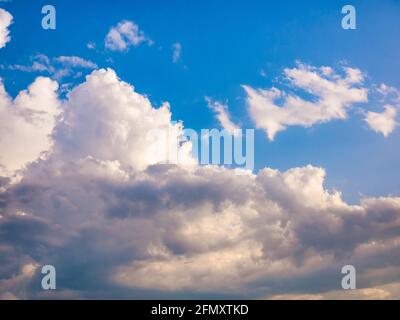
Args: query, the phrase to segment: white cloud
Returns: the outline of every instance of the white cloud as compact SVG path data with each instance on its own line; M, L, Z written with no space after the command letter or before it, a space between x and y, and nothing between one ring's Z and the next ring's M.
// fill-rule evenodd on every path
M397 110L394 106L386 105L383 112L379 113L370 111L366 114L365 120L368 124L370 128L376 132L381 133L386 137L387 137L393 132L397 125L396 118L397 114Z
M1 8L0 9L0 49L4 47L5 47L6 43L10 41L9 31L8 28L12 22L13 18L13 16L7 11Z
M181 56L182 46L180 43L174 43L172 47L173 47L173 50L172 59L174 63L178 63L180 59Z
M138 25L131 21L124 20L120 22L115 26L110 29L105 39L105 47L110 50L115 51L127 51L130 46L138 46L142 43L146 43L150 45L153 43L144 33L144 32L140 30Z
M347 111L353 104L367 101L367 89L359 87L363 82L364 78L360 70L351 68L345 68L345 76L341 76L328 67L317 68L301 64L295 68L291 69L286 68L284 72L286 80L296 89L301 90L313 96L313 99L305 99L298 95L287 93L276 88L266 89L255 89L249 86L243 86L247 94L247 101L250 115L255 123L257 128L263 129L267 134L270 140L274 140L276 134L281 131L285 130L288 126L300 126L309 127L315 124L331 121L337 119L345 119L347 116Z
M164 157L156 152L168 145L191 163L189 144L180 145L176 142L182 131L182 124L172 122L168 104L155 109L146 96L136 92L132 86L120 80L112 69L94 71L62 101L64 113L53 134L54 146L48 157L30 166L19 183L6 186L6 190L0 191L0 254L8 259L0 265L1 277L9 280L25 259L32 259L40 265L49 260L61 268L64 278L74 277L74 288L65 282L64 293L85 298L99 294L91 284L105 288L106 295L121 290L121 294L134 293L137 287L159 291L229 293L241 297L275 296L286 289L309 295L323 290L317 286L323 278L324 291L337 289L340 269L344 264L352 264L366 273L356 282L365 288L395 283L400 271L400 197L364 198L358 206L346 203L339 192L325 189L325 169L311 166L290 169L285 172L266 168L255 174L236 175L234 170L216 166L199 166L163 165ZM163 137L165 141L149 140L149 133L165 128L174 129L175 135ZM19 141L19 123L11 121L17 127L9 130L9 141ZM38 98L50 95L44 89L31 95ZM11 104L10 98L2 93L0 103ZM0 295L11 290L3 283L0 287ZM35 297L43 293L30 288L29 295ZM316 288L304 288L309 278ZM84 259L85 267L76 271ZM7 114L3 119L13 119ZM31 136L29 142L36 145Z
M44 157L46 153L52 148L52 140L50 136L56 124L56 119L60 112L60 104L57 98L57 92L58 87L57 83L47 78L38 77L29 87L28 90L21 91L13 101L6 92L3 83L0 82L0 150L2 150L0 157L0 176L13 176L17 171L22 169L28 164Z
M168 161L168 152L178 154L182 163L192 163L189 143L179 146L178 136L182 134L183 127L180 123L172 124L168 102L157 109L153 108L150 102L146 97L135 92L133 87L119 79L112 69L101 69L95 71L87 77L86 82L76 87L70 92L67 106L64 115L64 121L59 127L59 136L63 143L63 154L79 159L90 156L102 161L118 161L124 170L137 169L145 169L148 165ZM170 132L175 132L175 136L167 136Z
M206 97L206 102L207 102L210 109L214 111L219 122L223 129L224 129L233 134L237 134L240 129L240 127L235 124L231 121L230 116L227 105L221 103L217 101L213 101L210 97Z
M364 119L367 123L370 129L387 137L395 130L398 124L397 117L399 112L400 104L400 91L396 88L383 83L379 85L372 85L371 91L374 98L375 99L374 103L376 104L383 105L383 111L378 112L372 111L364 112Z
M87 43L87 48L91 50L97 49L96 48L96 43L91 41Z

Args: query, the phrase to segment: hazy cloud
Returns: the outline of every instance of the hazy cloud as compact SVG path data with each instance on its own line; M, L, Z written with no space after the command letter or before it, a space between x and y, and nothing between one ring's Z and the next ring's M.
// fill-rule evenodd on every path
M178 63L181 57L182 45L179 43L174 43L172 47L173 49L172 59L174 63Z

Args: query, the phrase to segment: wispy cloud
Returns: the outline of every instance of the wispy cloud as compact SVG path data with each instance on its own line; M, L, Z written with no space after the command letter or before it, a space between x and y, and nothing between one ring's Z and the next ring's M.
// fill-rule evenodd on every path
M76 56L62 56L55 58L54 61L59 63L64 66L68 67L77 68L84 68L93 69L97 68L97 64L93 63L92 61L86 60L80 57Z
M217 101L213 101L210 97L205 97L205 99L209 107L216 115L216 117L223 129L224 129L228 131L233 134L238 134L236 133L240 132L240 127L235 124L231 121L230 116L227 105Z
M178 63L181 57L182 47L183 46L179 43L174 43L172 47L173 49L172 57L172 61L175 63Z
M55 79L59 80L65 77L77 77L81 75L80 69L95 69L98 67L97 64L89 60L86 60L80 57L76 56L61 56L50 59L50 58L43 54L39 54L31 57L32 64L28 65L14 64L6 66L2 64L2 68L5 69L26 72L45 72L51 75Z

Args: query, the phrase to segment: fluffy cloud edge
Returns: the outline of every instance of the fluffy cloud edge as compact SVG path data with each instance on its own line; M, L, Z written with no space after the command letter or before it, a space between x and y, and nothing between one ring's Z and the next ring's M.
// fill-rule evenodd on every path
M7 11L1 8L0 9L0 49L5 47L6 45L11 39L8 28L12 23L13 19L13 16Z
M289 93L274 87L270 89L257 89L247 85L242 86L246 93L246 97L249 113L257 128L264 130L269 140L273 141L277 133L285 130L290 126L310 127L316 124L328 122L334 120L346 119L348 111L354 104L368 102L367 88L362 87L365 76L359 69L344 67L344 76L336 72L330 67L315 67L298 62L296 67L284 69L284 78L293 89L302 91L314 97L313 99L306 99L297 94Z
M389 105L384 105L384 111L380 112L376 112L368 111L366 115L365 120L370 128L374 131L382 134L386 138L394 131L398 124L396 119L398 112L397 108L393 106Z
M127 20L121 20L116 26L112 26L106 36L104 42L106 49L113 51L118 51L123 52L129 50L129 48L133 46L136 47L143 43L147 43L148 45L152 45L153 41L149 38L144 33L135 22Z

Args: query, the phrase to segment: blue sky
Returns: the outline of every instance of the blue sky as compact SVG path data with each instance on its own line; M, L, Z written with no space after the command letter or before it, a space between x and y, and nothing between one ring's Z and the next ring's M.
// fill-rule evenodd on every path
M155 105L167 100L170 104L174 119L184 121L185 126L196 129L219 127L204 99L205 95L228 103L232 117L246 129L254 126L246 110L243 84L264 88L270 87L285 67L294 67L296 59L314 66L339 66L344 60L350 66L366 72L370 81L377 84L383 83L400 88L399 72L400 62L398 58L400 29L399 15L400 7L396 1L352 1L357 10L357 30L343 30L340 24L343 16L340 11L345 1L282 1L278 3L269 1L253 1L249 4L244 2L203 1L195 3L176 1L172 4L161 1L131 1L95 2L53 1L57 11L57 29L53 31L43 30L40 26L43 1L16 1L2 4L14 15L15 22L11 27L13 41L0 54L1 62L27 64L32 54L43 53L50 57L64 55L76 55L95 62L101 67L113 67L122 79L134 85L138 91L147 94ZM385 194L396 194L400 192L398 164L400 159L398 130L387 138L370 131L360 115L355 114L347 119L316 125L311 128L291 127L272 142L267 141L263 132L256 132L256 170L266 166L283 169L310 164L326 167L328 173L327 186L342 190L346 199L357 202L360 193L369 196ZM140 46L123 53L106 51L103 44L104 36L111 26L124 19L134 21L156 43L151 46ZM7 88L14 95L32 81L37 74L26 74L16 71L1 71ZM178 42L182 45L181 59L176 65L172 61L172 44ZM371 101L366 108L380 109L379 101ZM96 42L97 50L89 50L86 46L89 41ZM260 75L261 69L266 73L265 77Z
M24 123L26 114L0 113L4 136L0 143L1 153L16 152L5 160L15 176L2 176L3 160L0 156L0 235L7 239L0 241L13 254L0 256L0 294L18 295L8 284L28 276L37 266L51 261L60 269L60 282L65 288L60 297L200 297L240 297L255 298L290 293L327 293L327 297L337 296L337 268L346 263L359 263L364 272L360 284L365 288L374 284L385 285L398 280L400 261L392 254L398 250L400 199L400 129L395 125L386 136L366 122L367 113L380 115L388 104L400 111L400 2L396 0L340 1L134 1L40 1L0 1L0 5L14 17L9 29L11 39L0 50L0 74L7 93L13 98L34 82L39 90L30 99L43 99L57 111L44 119L50 129L48 136L29 123L19 131L11 125ZM255 169L253 178L239 178L223 168L196 168L195 173L161 167L140 158L147 149L141 140L149 126L171 125L166 109L158 108L165 102L169 103L173 121L183 121L185 127L197 130L222 127L205 97L226 105L232 123L244 129L255 128ZM345 120L330 115L309 125L289 124L270 139L262 126L268 117L252 118L251 95L243 88L244 84L261 95L275 87L301 101L300 105L318 107L318 95L303 90L285 75L291 71L300 73L294 81L303 81L307 76L316 77L332 90L320 95L347 108ZM236 252L250 252L248 260L227 266L227 284L211 263L209 279L200 270L179 264L215 261L215 251L223 257L237 257ZM106 45L107 34L124 22L138 28L138 44L123 50L114 50ZM343 30L341 7L352 4L357 12L357 30ZM56 7L56 30L43 30L41 8L48 4ZM34 146L50 153L49 158L34 157L19 167L20 151ZM363 259L364 246L381 243L374 256ZM0 103L18 109L26 100L7 101L0 90ZM265 262L265 272L246 262L255 256ZM315 266L308 248L320 254L322 270ZM36 80L40 76L49 77L61 86L54 97L53 82ZM363 79L346 82L354 70L359 71ZM155 272L164 264L173 273L166 276ZM32 297L47 298L31 284ZM357 96L358 90L368 92L368 102ZM279 259L287 256L295 267L290 268ZM392 91L386 95L378 93L383 84ZM141 119L126 110L135 106ZM321 67L331 67L332 73L323 75ZM269 265L270 260L276 261L280 273ZM33 70L33 64L39 62L46 68ZM188 271L187 282L176 276ZM174 62L176 43L182 49ZM39 133L27 142L30 131ZM236 274L242 265L246 274ZM274 104L264 97L264 105ZM129 138L113 141L113 136ZM120 79L133 87L124 87ZM383 270L388 264L394 271ZM116 72L100 70L111 67ZM342 199L332 189L342 192ZM20 278L12 276L21 270ZM263 168L278 169L274 173ZM213 230L220 222L221 230ZM376 278L367 277L376 271ZM154 281L145 281L150 274Z

